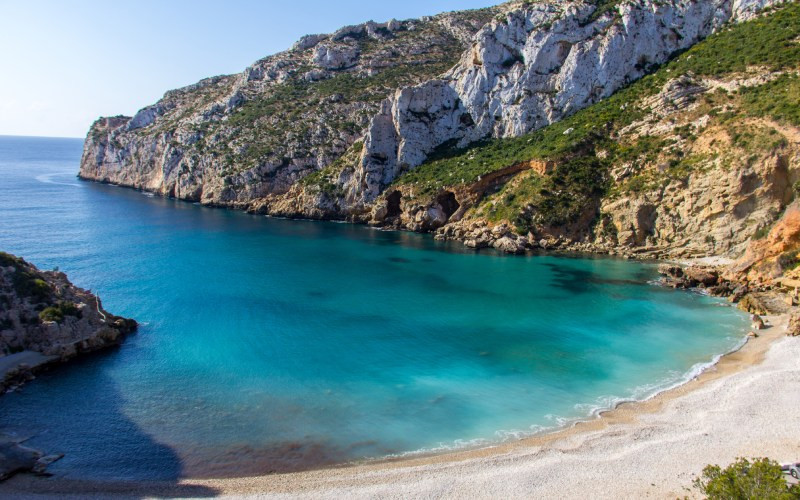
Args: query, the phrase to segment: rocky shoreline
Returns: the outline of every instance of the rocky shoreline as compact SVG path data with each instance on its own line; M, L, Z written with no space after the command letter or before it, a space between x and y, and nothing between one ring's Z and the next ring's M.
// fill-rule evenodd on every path
M135 320L113 315L103 308L99 297L72 284L64 273L57 271L41 271L23 259L4 252L0 252L0 321L0 394L17 387L33 377L33 373L49 365L68 361L80 355L117 345L122 342L124 336L135 331L138 327Z
M64 273L56 271L42 271L21 258L0 251L0 395L17 390L25 383L34 379L37 373L85 354L118 345L123 341L124 337L138 329L136 320L113 315L104 309L97 296L72 284ZM61 457L50 455L22 446L23 439L0 435L0 481L20 471L44 472L45 465Z

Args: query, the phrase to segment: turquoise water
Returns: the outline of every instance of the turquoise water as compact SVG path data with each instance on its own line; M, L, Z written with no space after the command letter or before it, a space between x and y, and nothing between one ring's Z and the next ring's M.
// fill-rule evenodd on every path
M488 251L477 253L421 235L382 231L344 224L278 220L147 196L135 191L75 180L82 145L80 140L0 137L0 249L18 254L43 268L60 267L78 285L97 291L109 311L138 319L143 326L120 348L85 359L42 376L19 392L0 397L0 430L35 435L29 444L67 455L50 469L56 474L75 477L172 479L183 476L228 476L300 469L367 458L500 441L564 424L624 399L643 397L683 380L693 368L734 347L745 336L745 318L715 299L647 284L656 277L654 265L611 259L544 256L508 257Z

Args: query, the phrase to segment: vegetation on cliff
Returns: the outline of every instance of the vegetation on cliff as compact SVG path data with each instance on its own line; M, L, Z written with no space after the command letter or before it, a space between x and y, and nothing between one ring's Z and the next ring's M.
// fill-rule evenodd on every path
M112 315L103 310L97 297L87 291L74 286L63 273L56 271L41 271L21 258L0 251L0 357L27 350L61 359L68 359L78 354L118 343L124 335L136 329L136 321ZM4 373L0 373L0 391L4 386Z
M684 179L693 171L718 163L739 161L786 146L786 138L771 126L754 127L743 122L746 118L764 118L794 126L800 126L800 79L797 72L800 67L800 4L791 4L753 21L733 25L697 44L647 76L600 102L548 127L523 136L509 139L489 139L462 149L441 148L426 163L396 180L395 186L410 186L415 196L424 198L446 189L474 183L483 176L512 165L537 160L552 162L555 166L551 175L539 175L528 172L518 175L485 197L475 214L492 220L513 222L521 234L536 226L564 225L578 219L604 196L617 197L662 186L671 180ZM636 121L651 120L654 126L661 117L654 113L654 98L671 82L688 78L687 86L698 85L705 90L678 96L690 104L700 97L703 106L685 117L686 125L653 133L629 129ZM692 144L703 131L720 126L733 140L726 154L718 151L692 153ZM767 75L779 72L774 78L743 85L731 93L722 88L710 93L704 80L729 80L740 76ZM612 167L629 164L632 173L617 180L610 177ZM657 162L661 168L645 168Z
M417 20L395 21L379 24L372 22L345 27L332 34L304 36L292 49L259 60L241 74L210 78L185 88L167 92L159 102L140 111L132 118L98 119L87 137L92 146L85 151L81 175L102 181L119 173L103 173L103 168L112 162L143 176L133 186L152 190L151 181L165 194L188 199L203 199L204 193L216 203L240 196L250 200L268 193L283 193L306 175L325 167L345 153L359 137L386 97L397 88L436 78L456 63L472 35L495 15L495 7L448 13Z

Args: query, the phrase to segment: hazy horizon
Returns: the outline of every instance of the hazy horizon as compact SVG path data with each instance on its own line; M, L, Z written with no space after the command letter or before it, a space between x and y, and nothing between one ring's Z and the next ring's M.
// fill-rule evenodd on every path
M17 136L83 138L92 122L101 116L130 115L161 98L166 91L188 85L210 76L238 73L260 58L288 49L301 36L311 33L330 33L342 26L373 20L406 19L448 11L485 7L499 3L491 0L443 0L434 5L420 0L410 0L397 4L352 0L335 3L316 1L288 5L269 0L262 2L239 0L226 4L224 8L206 1L177 0L163 5L151 0L130 4L111 4L92 1L81 1L66 5L51 0L29 1L24 4L0 0L0 43L15 50L2 51L0 62L7 77L0 80L0 135Z

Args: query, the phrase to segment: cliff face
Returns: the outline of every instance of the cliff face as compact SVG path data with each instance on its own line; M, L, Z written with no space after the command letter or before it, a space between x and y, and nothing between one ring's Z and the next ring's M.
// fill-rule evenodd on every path
M104 310L96 296L71 284L64 273L53 271L40 271L22 259L0 251L0 368L0 393L8 385L19 381L14 378L22 374L15 363L9 363L10 359L45 361L65 361L79 354L96 350L120 343L124 335L136 329L136 321L115 316Z
M240 75L214 78L165 95L164 99L134 116L97 120L86 139L80 177L150 190L180 198L283 216L344 219L418 231L436 231L439 238L461 240L474 247L493 246L512 252L543 246L664 256L741 255L752 235L772 223L795 196L793 186L798 176L798 125L793 115L778 112L797 90L797 4L780 0L617 1L511 2L493 9L445 14L433 18L346 27L333 34L305 36L291 50L259 61Z
M620 2L617 8L604 11L593 4L577 2L522 4L482 29L456 66L441 79L398 90L371 121L366 136L363 157L353 176L345 183L348 200L371 201L401 172L420 165L436 147L448 141L457 141L461 147L486 137L516 137L551 124L612 94L622 86L640 78L678 51L686 49L717 30L725 23L746 17L751 10L774 2L767 0L745 4L723 1Z
M258 61L238 75L209 78L191 86L169 92L157 103L141 110L133 117L102 118L93 124L85 143L80 172L82 178L114 183L208 204L244 206L262 197L286 192L296 181L338 159L362 134L370 118L380 109L381 101L398 87L418 83L438 75L454 64L476 31L495 14L494 8L441 15L425 19L347 26L330 35L308 35L296 43L292 49Z
M372 223L420 231L436 231L438 238L460 240L474 247L493 246L507 251L556 246L581 250L663 257L726 256L734 259L742 254L753 236L766 231L798 193L800 174L800 109L798 77L800 66L800 6L793 4L753 21L734 25L701 42L646 77L552 125L516 138L496 138L466 147L435 152L433 158L395 180L373 204Z

